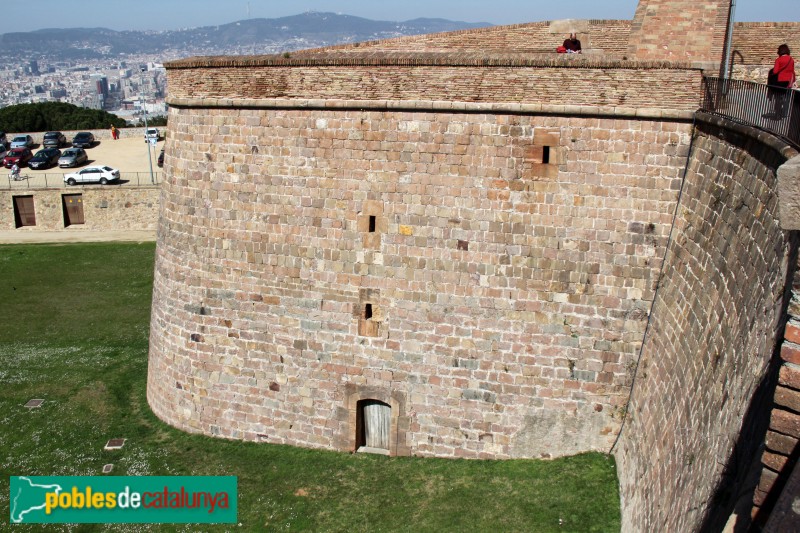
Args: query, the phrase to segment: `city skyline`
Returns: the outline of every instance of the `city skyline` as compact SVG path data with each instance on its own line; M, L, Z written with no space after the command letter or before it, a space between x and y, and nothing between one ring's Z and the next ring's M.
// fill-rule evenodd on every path
M30 16L28 6L23 3L12 3L4 8L5 19L14 21L14 29L5 33L53 28L101 27L117 30L169 30L226 24L250 18L278 18L300 14L308 11L333 12L375 20L404 21L419 18L440 18L468 22L485 22L495 24L510 24L571 18L578 19L632 19L639 0L610 0L603 2L592 0L573 0L567 3L558 3L542 0L500 0L493 2L482 0L441 0L437 2L410 0L400 3L385 4L362 0L302 0L289 3L266 0L235 0L224 3L225 9L220 9L219 2L208 0L84 0L64 10L64 3L53 0L40 0L37 4L40 12L55 14L52 18ZM797 0L736 0L735 20L742 22L778 22L798 20Z

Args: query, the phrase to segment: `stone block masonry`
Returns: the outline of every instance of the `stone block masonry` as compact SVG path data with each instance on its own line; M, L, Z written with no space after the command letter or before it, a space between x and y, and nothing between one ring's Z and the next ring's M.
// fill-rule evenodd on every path
M787 159L784 153L731 126L728 131L700 116L664 271L661 278L620 445L616 450L623 502L624 531L692 531L708 520L717 503L714 494L730 472L748 471L748 448L758 447L758 438L743 439L740 434L749 435L764 415L750 412L755 392L764 385L774 348L781 336L787 279L794 266L790 260L798 235L784 231L780 224L776 171Z
M642 0L635 20L586 39L592 46L603 40L615 56L547 57L490 47L521 33L545 35L545 25L481 30L270 57L198 58L169 63L171 174L165 183L157 252L147 397L156 415L179 428L216 436L351 451L362 445L368 424L374 424L370 443L388 454L482 458L544 457L610 448L625 421L617 446L625 531L714 530L714 515L728 512L721 489L730 484L742 449L760 442L750 436L763 425L753 395L768 381L770 358L782 330L786 278L797 238L780 226L775 173L790 157L776 141L697 113L703 67L718 72L730 2ZM775 481L796 418L775 416L764 486ZM796 397L781 393L780 401L791 410Z
M723 54L729 12L731 4L730 0L643 0L638 4L631 29L629 45L629 57L652 60L693 61L709 62L719 65Z
M169 116L173 176L165 183L157 254L147 399L157 415L177 427L210 435L345 450L352 449L356 433L352 407L369 397L391 406L396 438L391 451L427 456L490 458L553 456L609 448L617 432L667 240L689 138L690 123L611 118L308 109L203 109L173 106Z
M9 230L18 228L18 231L62 230L69 225L70 231L91 230L155 230L157 225L160 196L160 187L129 188L114 186L101 187L97 186L87 186L64 189L24 189L0 190L0 230ZM28 197L33 208L35 225L18 227L19 222L19 214L15 212L15 204L19 208L18 197ZM64 208L65 197L80 201L84 222L70 225Z

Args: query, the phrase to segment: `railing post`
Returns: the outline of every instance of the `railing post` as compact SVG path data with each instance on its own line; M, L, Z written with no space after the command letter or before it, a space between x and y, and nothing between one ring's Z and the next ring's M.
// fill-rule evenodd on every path
M800 124L798 123L800 120L800 98L798 98L800 93L797 90L789 89L789 99L787 111L788 128L787 137L796 144L800 144Z

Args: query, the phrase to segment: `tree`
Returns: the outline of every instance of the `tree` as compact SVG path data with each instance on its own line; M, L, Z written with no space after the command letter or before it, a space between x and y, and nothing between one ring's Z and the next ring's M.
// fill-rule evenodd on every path
M0 130L15 132L35 132L55 130L72 130L105 129L113 125L119 128L127 127L126 121L120 117L105 111L82 108L71 104L60 102L43 102L45 103L23 104L15 105L0 109Z

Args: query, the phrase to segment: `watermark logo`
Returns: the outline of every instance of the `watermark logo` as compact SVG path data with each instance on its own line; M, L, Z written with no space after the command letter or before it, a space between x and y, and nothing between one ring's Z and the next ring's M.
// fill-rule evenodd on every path
M10 523L237 523L237 478L232 476L153 476L145 477L123 476L15 476L10 478Z

